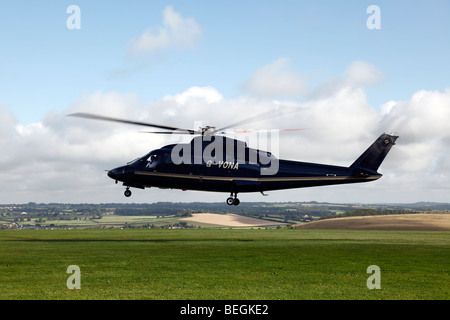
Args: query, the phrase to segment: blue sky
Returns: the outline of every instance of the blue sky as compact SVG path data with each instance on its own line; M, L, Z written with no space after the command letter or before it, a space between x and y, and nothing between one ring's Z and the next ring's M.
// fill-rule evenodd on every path
M366 27L368 1L232 1L222 2L200 1L108 1L79 1L75 2L55 1L3 1L0 7L0 36L2 43L0 58L1 103L10 107L19 121L25 124L38 121L49 112L62 110L84 93L98 90L136 93L143 101L157 99L164 95L182 91L192 86L211 85L230 98L242 94L241 86L256 69L281 57L289 57L291 67L308 78L308 84L314 85L329 77L339 76L351 61L358 60L370 62L383 72L385 81L368 89L368 101L376 107L389 100L404 100L417 90L424 89L442 90L450 85L449 41L447 36L450 29L447 15L450 10L449 1L377 1L381 11L381 30L370 30ZM202 34L193 50L181 50L171 49L148 56L133 58L127 57L127 44L149 27L161 24L163 8L171 4L175 11L192 18L202 27ZM81 30L68 30L66 26L67 8L71 4L77 4L81 10Z
M285 157L316 162L336 161L345 166L377 137L380 130L404 130L397 152L392 155L385 169L387 178L374 189L362 189L377 192L377 200L389 193L389 200L413 201L427 192L426 200L445 201L450 184L435 185L432 181L447 181L450 173L449 135L448 131L450 84L450 40L449 1L206 1L1 1L0 6L0 123L3 127L0 142L10 148L9 154L0 159L4 169L2 180L9 181L10 199L17 201L115 201L118 190L105 187L104 169L116 166L138 155L141 149L155 148L166 142L152 137L150 145L133 149L125 144L122 158L115 154L100 156L90 165L83 162L85 178L72 182L75 189L83 183L87 193L74 193L69 185L61 186L56 169L54 178L33 176L33 182L25 183L21 157L31 151L35 161L33 173L45 169L47 159L64 174L81 163L65 157L67 150L78 155L78 160L89 161L100 145L127 143L111 127L103 126L94 134L92 125L69 122L63 115L75 111L108 112L191 128L194 120L216 121L212 125L227 125L239 118L270 109L274 101L309 107L312 111L306 115L308 123L291 122L281 123L292 126L313 125L329 128L331 119L336 125L318 137L292 137L283 142L302 143L303 152L295 154L288 150ZM305 200L338 200L358 189L328 189L323 192L304 191ZM370 5L377 5L381 11L380 30L370 30L365 23L372 14L365 12ZM66 20L72 15L65 12L71 4L80 7L80 30L68 30ZM82 148L74 136L82 127L99 141L87 140ZM53 184L62 190L58 197L42 193L44 184ZM166 196L165 191L153 191L156 196L143 196L135 201L149 201ZM402 193L399 181L416 187ZM291 192L285 197L274 197L273 201L290 200ZM91 199L92 190L97 190L101 196ZM371 202L373 198L361 195L362 201ZM87 178L97 171L101 171L96 179ZM185 201L203 199L186 196ZM263 125L280 125L274 121ZM429 142L418 137L429 136ZM328 143L328 149L317 148ZM353 142L350 131L357 137ZM349 145L345 152L340 146Z

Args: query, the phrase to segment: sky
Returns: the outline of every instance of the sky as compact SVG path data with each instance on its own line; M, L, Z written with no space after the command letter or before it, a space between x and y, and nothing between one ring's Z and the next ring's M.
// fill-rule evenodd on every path
M0 2L0 149L0 203L55 202L76 203L190 201L224 202L228 194L206 192L156 189L134 190L131 199L123 196L124 187L108 178L105 171L119 166L152 150L172 142L177 138L141 133L142 128L67 117L72 112L88 112L110 116L188 128L204 125L222 127L264 112L274 112L274 116L237 129L282 129L301 128L307 130L279 133L279 143L269 150L282 159L348 166L383 132L396 132L400 137L379 170L383 177L371 183L269 192L267 198L259 194L239 194L240 201L309 201L383 203L427 201L448 202L450 192L450 40L449 1L261 1L44 1L19 1Z

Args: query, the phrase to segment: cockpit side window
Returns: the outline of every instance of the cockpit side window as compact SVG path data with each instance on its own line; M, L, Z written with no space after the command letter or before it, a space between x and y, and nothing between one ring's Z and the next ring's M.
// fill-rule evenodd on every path
M158 156L159 155L153 154L149 156L147 160L149 163L154 163L156 160L157 162Z
M150 155L147 159L147 163L146 167L149 168L154 168L159 163L160 159L160 155L156 154L150 154Z

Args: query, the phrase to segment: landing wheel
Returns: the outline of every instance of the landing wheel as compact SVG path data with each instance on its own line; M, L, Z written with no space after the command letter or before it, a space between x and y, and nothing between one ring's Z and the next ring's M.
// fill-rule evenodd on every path
M237 194L234 195L234 198L232 193L231 195L228 199L227 197L226 203L229 205L235 205L235 206L239 205L240 202L238 198L237 199Z
M127 188L124 193L124 194L126 197L130 197L132 193L128 188Z

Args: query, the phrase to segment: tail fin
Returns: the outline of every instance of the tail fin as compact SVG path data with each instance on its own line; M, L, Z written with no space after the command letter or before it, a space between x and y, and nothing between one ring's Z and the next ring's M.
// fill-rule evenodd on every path
M353 175L378 174L377 171L379 167L383 161L393 145L395 145L395 141L397 140L398 136L390 135L384 133L350 166L350 171L351 169Z

